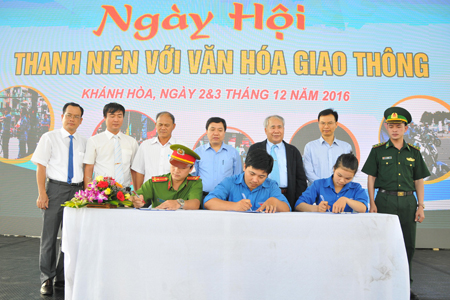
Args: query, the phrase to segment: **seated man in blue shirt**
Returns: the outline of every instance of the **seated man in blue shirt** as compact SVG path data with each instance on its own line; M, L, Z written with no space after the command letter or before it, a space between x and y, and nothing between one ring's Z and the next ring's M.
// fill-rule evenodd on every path
M291 209L286 197L282 194L277 182L269 178L268 175L272 170L274 162L273 158L263 149L257 149L248 153L244 165L244 173L225 178L204 200L204 207L209 210L240 211L255 211L271 213L277 212L287 212Z
M194 176L199 176L202 178L203 188L203 195L205 196L210 192L224 179L229 176L243 173L241 159L237 150L233 147L224 143L224 140L227 127L226 122L224 119L217 117L213 117L208 119L206 126L208 141L210 142L195 149L195 152L203 159L195 161L195 169Z
M331 177L317 180L300 196L295 205L295 210L299 211L314 212L331 212L335 213L348 212L358 212L363 213L367 211L368 205L368 197L365 191L359 183L352 182L354 176L358 168L358 159L351 153L339 155L334 168L334 172Z

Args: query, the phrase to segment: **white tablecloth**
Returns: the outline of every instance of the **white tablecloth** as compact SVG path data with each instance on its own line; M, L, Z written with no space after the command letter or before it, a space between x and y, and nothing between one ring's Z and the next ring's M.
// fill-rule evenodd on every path
M409 299L408 265L398 218L392 215L376 214L287 213L267 214L203 211L142 211L131 209L79 209L65 208L63 226L63 250L65 254L65 299L134 299L197 299L363 299Z

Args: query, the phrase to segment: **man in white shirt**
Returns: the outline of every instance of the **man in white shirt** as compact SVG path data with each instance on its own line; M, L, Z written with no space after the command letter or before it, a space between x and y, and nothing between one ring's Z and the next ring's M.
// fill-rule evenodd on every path
M126 135L120 131L125 115L125 109L121 104L115 103L110 103L104 106L103 113L106 125L106 131L89 138L86 147L86 153L84 159L85 166L84 183L85 189L93 179L93 172L98 176L111 177L121 184L125 187L129 186L134 183L135 172L131 170L131 165L138 148L138 145L135 139Z
M172 133L176 126L174 117L170 112L164 111L157 114L156 119L156 126L157 136L149 140L144 141L140 146L133 161L132 168L136 175L135 190L138 190L144 182L148 181L153 176L169 173L170 171L170 167L169 158L173 151L169 148L172 144L180 144L184 145L185 144L181 141L172 137Z
M86 139L78 134L76 130L82 122L83 108L77 104L72 102L64 105L61 117L63 126L60 130L56 130L45 133L41 138L33 155L31 161L37 165L37 183L39 194L36 205L42 210L43 220L40 248L40 258L39 262L41 274L41 294L48 295L53 294L53 279L55 287L64 287L64 256L60 248L57 262L57 252L56 241L63 217L63 208L60 204L72 199L75 193L83 188L83 158L86 146Z
M336 139L334 133L338 126L338 113L332 109L327 109L319 112L318 119L319 129L321 133L321 137L318 139L307 143L304 150L303 161L306 175L310 184L312 184L315 180L330 177L333 173L333 167L335 164L338 157L342 154L350 153L352 149L351 145L346 142Z

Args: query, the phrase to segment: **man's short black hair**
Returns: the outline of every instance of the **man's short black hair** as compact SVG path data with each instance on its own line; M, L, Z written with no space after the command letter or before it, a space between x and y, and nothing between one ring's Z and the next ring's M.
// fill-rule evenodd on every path
M114 114L115 112L120 111L122 112L124 117L125 117L125 108L121 104L114 102L110 102L112 103L109 103L104 106L103 113L104 118L106 118L108 113Z
M338 120L338 113L334 110L330 108L331 109L326 109L322 111L318 114L318 119L319 121L321 116L333 115L335 118L336 123Z
M2 109L7 112L5 113L8 114L11 112L11 107L7 106L6 106Z
M175 123L175 118L173 114L169 112L165 111L161 111L163 112L159 112L156 116L156 122L160 116L163 115L167 114L172 120L174 125Z
M226 122L223 118L217 117L212 117L208 119L206 125L206 130L208 130L209 125L212 123L222 123L224 127L224 131L226 131L227 127Z
M246 168L251 166L255 169L262 170L269 174L271 173L273 167L274 161L271 155L268 154L266 150L262 149L256 149L248 153L246 158L245 163Z
M72 102L68 102L70 103L66 103L63 107L63 111L62 109L63 114L65 114L65 112L68 106L70 106L79 107L81 111L81 117L83 116L84 110L79 104Z

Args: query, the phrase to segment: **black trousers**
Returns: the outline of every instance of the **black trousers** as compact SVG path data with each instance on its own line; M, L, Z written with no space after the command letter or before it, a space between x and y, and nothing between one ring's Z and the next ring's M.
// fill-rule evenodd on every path
M58 232L62 225L63 213L64 207L60 206L66 201L71 200L76 192L82 189L81 187L65 185L49 182L47 182L47 186L46 188L49 201L47 210L42 209L43 223L40 244L40 255L39 264L41 273L40 276L41 284L48 279L54 279L57 281L64 281L64 255L61 251L61 246L56 244Z

